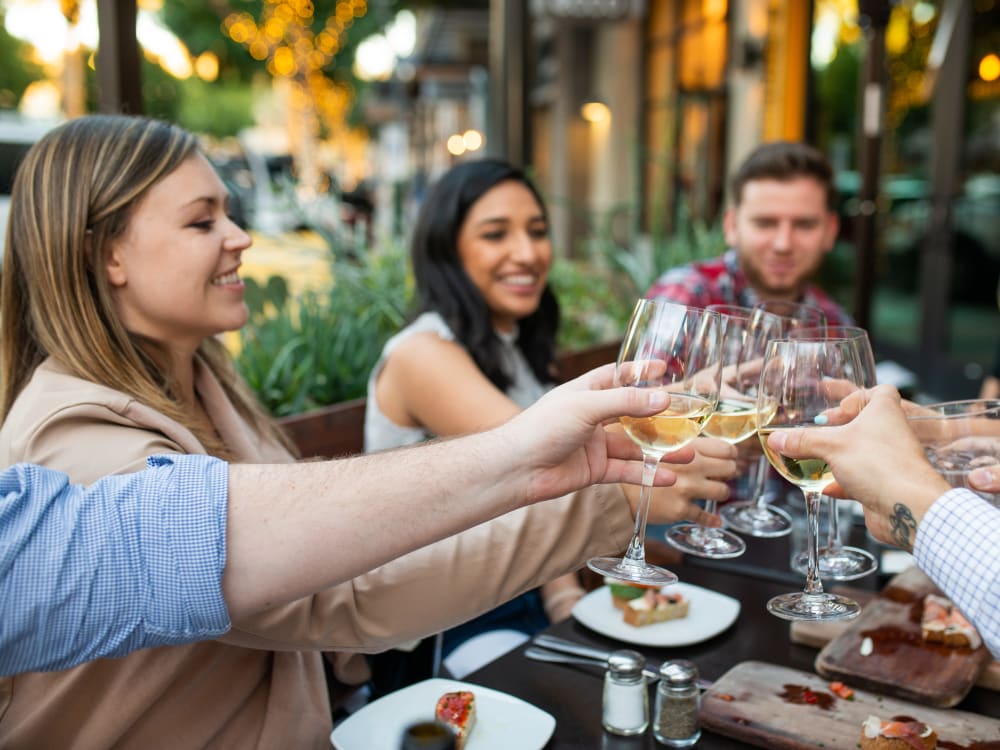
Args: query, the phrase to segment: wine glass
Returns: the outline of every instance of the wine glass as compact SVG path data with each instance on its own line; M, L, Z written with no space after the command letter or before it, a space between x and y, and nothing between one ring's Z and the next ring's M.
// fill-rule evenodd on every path
M734 445L752 436L756 431L756 394L765 347L769 340L778 336L782 324L777 317L761 310L729 305L710 305L706 309L720 314L723 326L722 345L722 374L719 404L704 426L702 434L722 440ZM672 525L665 534L668 543L687 554L710 558L731 558L744 554L747 545L740 537L726 530L686 522ZM717 501L706 500L705 510L710 513L716 513Z
M970 399L924 405L913 408L908 415L909 423L925 448L929 460L953 487L969 488L968 473L976 468L1000 463L1000 399ZM1000 508L1000 494L972 490L996 506Z
M634 533L624 557L598 557L588 560L588 566L596 572L610 577L637 583L661 586L676 582L677 577L670 572L646 562L644 541L651 491L658 463L667 452L681 448L697 436L717 405L720 385L721 319L717 313L658 300L642 299L636 303L617 359L615 377L615 385L664 390L671 397L667 408L659 414L643 418L621 417L620 421L626 433L642 450L644 460L642 482Z
M746 534L761 538L773 538L788 535L792 530L792 519L783 509L768 504L766 497L766 484L770 466L765 455L761 455L751 480L751 498L747 501L726 503L719 513L727 526ZM802 327L825 327L827 316L818 308L804 304L781 300L765 300L757 303L753 308L778 316L781 322L780 336L784 337L792 330Z
M850 619L860 613L860 606L849 598L824 592L818 572L818 513L822 490L834 480L826 462L819 458L790 458L777 453L768 446L767 439L775 430L794 429L823 429L827 410L839 405L843 398L862 387L861 370L856 348L847 340L785 340L770 341L766 352L759 386L757 403L758 435L768 460L781 476L800 487L806 500L808 559L805 591L780 595L770 600L767 607L772 614L789 620L829 620Z
M852 580L866 576L876 571L879 566L874 556L865 550L856 547L843 545L840 538L839 517L836 497L827 497L829 517L827 542L819 551L818 564L820 577L839 581ZM869 337L865 329L854 326L827 326L820 328L802 328L790 331L788 335L791 340L826 340L843 339L849 341L856 349L860 370L860 384L866 388L876 385L876 367ZM803 552L792 563L793 570L805 574L807 565L807 553Z

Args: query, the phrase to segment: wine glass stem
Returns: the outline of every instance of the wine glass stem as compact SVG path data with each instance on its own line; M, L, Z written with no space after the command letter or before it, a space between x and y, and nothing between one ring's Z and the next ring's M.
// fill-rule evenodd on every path
M644 543L648 512L657 467L661 456L653 454L644 453L642 482L636 516L634 533L624 557L623 563L631 565L645 566L645 554Z
M707 539L716 538L719 534L719 530L714 527L707 527L700 524L692 531L692 536L696 538ZM717 501L705 499L704 511L713 515L717 514Z
M819 509L821 493L815 490L803 490L805 498L807 514L807 540L808 560L805 593L810 594L823 594L823 588L818 572L819 522Z
M757 469L755 477L752 498L755 508L759 510L766 506L766 483L770 465L766 456L762 454L758 460Z
M837 504L837 499L828 496L829 526L827 544L826 546L828 550L839 550L840 544L839 516Z

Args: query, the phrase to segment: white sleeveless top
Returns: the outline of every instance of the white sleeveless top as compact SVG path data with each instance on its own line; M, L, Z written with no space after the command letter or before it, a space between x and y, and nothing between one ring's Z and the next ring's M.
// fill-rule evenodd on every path
M448 341L455 341L455 335L437 312L425 312L405 328L388 340L368 380L364 435L365 448L367 452L383 450L421 442L434 436L422 428L398 425L386 416L379 407L375 394L375 382L388 357L400 342L416 333L431 332ZM497 332L502 344L502 360L504 369L511 381L505 392L507 396L522 408L527 408L552 387L539 383L521 351L516 345L517 328L511 333Z

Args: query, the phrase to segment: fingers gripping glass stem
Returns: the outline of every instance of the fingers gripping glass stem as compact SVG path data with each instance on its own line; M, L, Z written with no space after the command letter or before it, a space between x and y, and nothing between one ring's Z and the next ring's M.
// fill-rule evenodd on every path
M664 411L654 416L641 418L622 417L620 421L630 439L641 447L644 457L644 470L633 535L623 558L602 557L589 559L588 567L606 576L649 585L666 585L678 580L673 573L649 564L645 559L645 533L657 465L664 454L687 444L699 434L718 403L720 383L721 329L719 315L699 309L658 301L642 299L636 303L616 364L615 384L666 391L670 401Z

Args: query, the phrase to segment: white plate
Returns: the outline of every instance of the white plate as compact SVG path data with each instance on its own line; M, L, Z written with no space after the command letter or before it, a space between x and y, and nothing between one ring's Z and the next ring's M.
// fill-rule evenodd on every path
M553 734L556 722L553 716L524 701L505 693L465 682L434 678L403 688L365 706L338 725L331 734L331 741L336 750L398 750L403 731L410 723L433 720L438 699L446 692L464 690L473 691L476 701L476 722L466 745L466 750L540 750Z
M740 610L740 602L734 598L697 586L680 582L663 588L665 593L678 592L690 601L689 613L687 617L646 626L636 627L624 622L622 612L613 606L609 587L605 585L578 600L572 611L574 618L586 627L612 638L631 643L653 646L684 646L704 641L724 631L736 620Z

